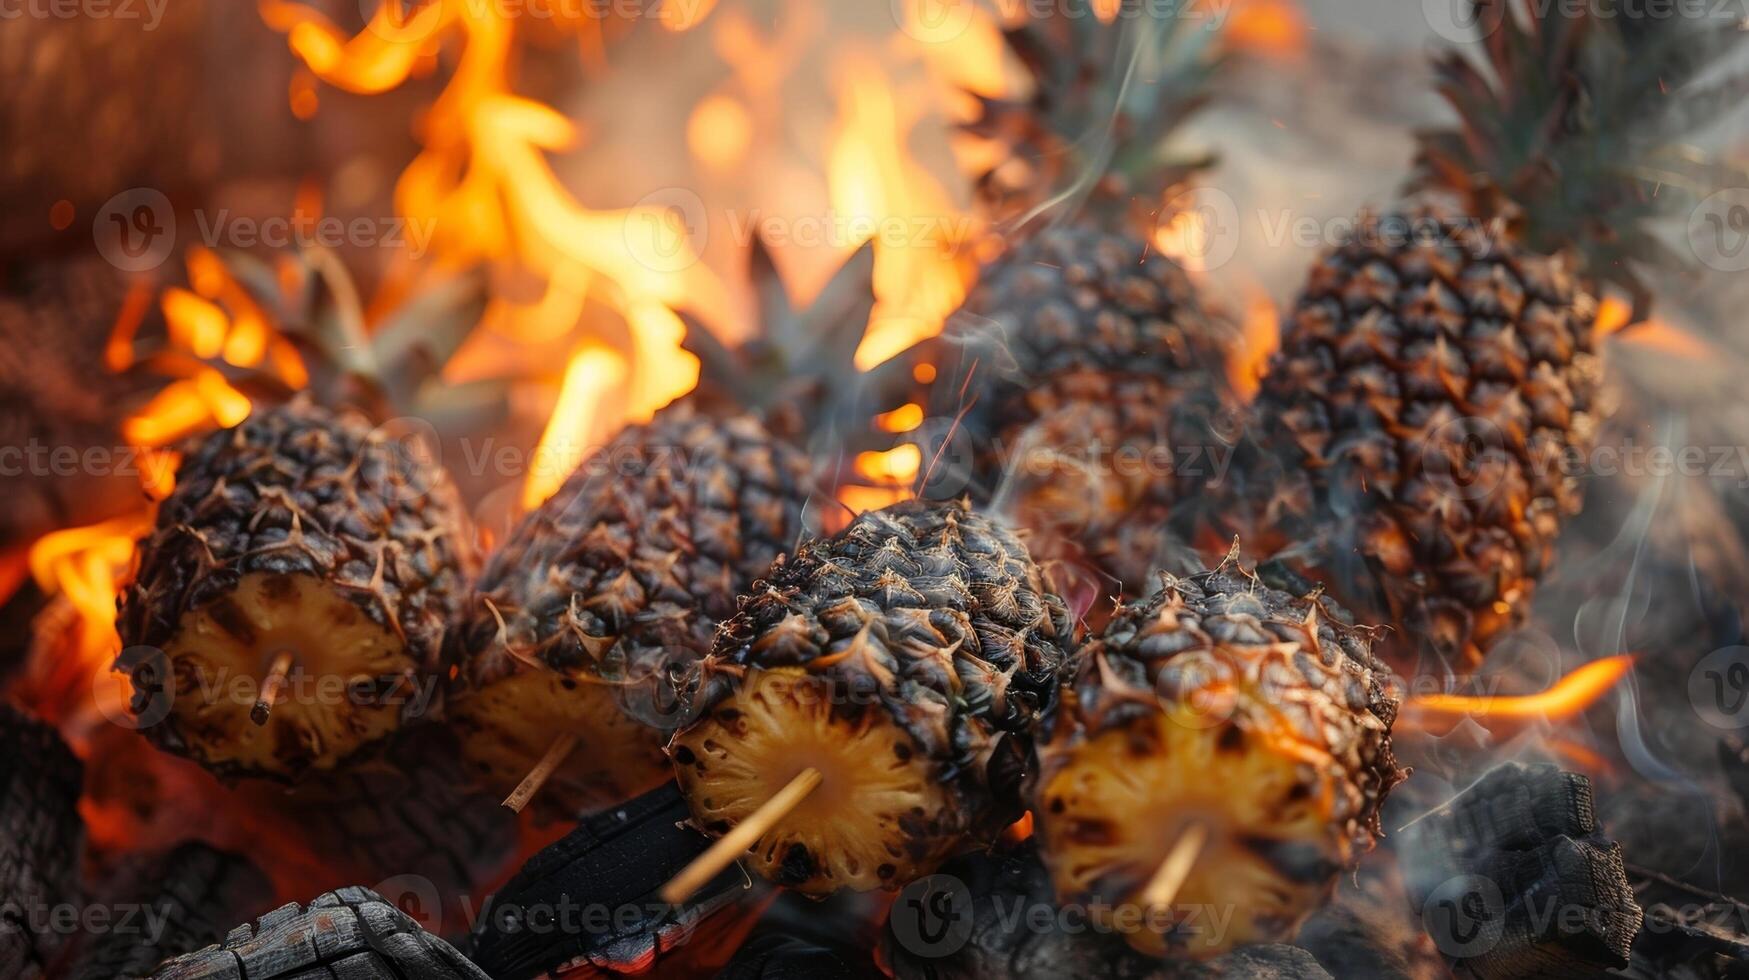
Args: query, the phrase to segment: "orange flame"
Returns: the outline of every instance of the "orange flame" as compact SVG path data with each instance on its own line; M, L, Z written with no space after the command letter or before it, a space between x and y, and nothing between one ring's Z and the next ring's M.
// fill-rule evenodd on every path
M1273 302L1261 288L1253 286L1248 291L1239 344L1228 365L1229 381L1237 393L1248 402L1257 394L1270 357L1279 346L1280 336L1279 314Z
M1659 353L1695 362L1705 362L1717 357L1720 353L1713 345L1694 334L1657 319L1653 319L1620 329L1610 335L1615 344Z
M625 379L626 363L618 354L600 347L592 347L576 353L569 363L560 394L535 456L538 464L530 467L525 482L522 502L525 509L533 510L551 496L581 460L585 443L594 433L605 397Z
M972 268L959 254L973 232L972 221L954 206L936 177L903 152L919 110L900 101L879 63L865 52L852 50L840 57L839 120L827 163L832 209L839 215L875 230L875 286L877 305L855 357L857 367L867 370L940 331L946 318L964 299ZM843 242L846 252L861 242Z
M1223 38L1236 49L1267 57L1283 59L1296 57L1305 51L1307 27L1304 16L1294 0L1242 0L1230 14Z
M217 365L222 364L250 370L263 369L290 389L306 386L308 373L297 350L269 324L266 314L213 252L198 245L188 252L185 261L190 288L168 287L158 299L166 324L166 347L146 360L161 372L177 377L122 422L122 436L135 446L156 449L209 426L229 427L243 421L252 409L251 401L228 381ZM131 293L112 330L105 359L111 370L125 370L141 358L135 349L135 333L144 314L143 304Z
M481 261L506 261L544 277L549 289L541 304L531 308L499 303L494 313L514 335L530 320L529 328L550 335L573 327L584 296L598 297L625 317L633 337L625 358L631 372L622 409L624 420L641 420L697 383L693 359L678 347L684 331L672 310L683 301L700 309L725 309L723 286L694 253L687 222L696 216L677 213L695 195L677 191L679 200L599 212L582 207L553 170L546 155L575 148L580 134L571 120L545 104L514 94L510 82L518 41L512 8L463 0L436 0L409 14L398 13L399 3L382 3L366 29L348 38L312 8L285 0L261 0L261 14L268 24L285 33L292 50L319 79L347 91L376 94L399 86L450 37L461 39L461 55L452 76L422 121L422 151L400 176L395 195L398 211L432 229L432 250L440 263L458 267ZM540 19L558 30L590 31L597 27L590 7L558 3ZM692 28L712 12L710 1L663 5L662 25L676 31ZM536 481L526 492L532 497L545 485Z
M64 595L76 619L61 626L49 658L33 662L14 692L41 716L59 722L77 722L70 727L79 732L93 718L124 713L128 700L127 683L119 675L109 676L109 668L119 645L116 633L116 602L122 580L132 566L136 540L150 528L152 517L149 509L89 526L66 529L43 536L31 545L27 559L31 575L45 595Z
M1488 719L1542 719L1558 721L1577 715L1598 700L1633 668L1635 655L1624 654L1599 659L1576 669L1541 693L1516 696L1470 696L1437 694L1414 697L1405 704L1405 713L1419 719L1438 720L1456 720L1465 717Z

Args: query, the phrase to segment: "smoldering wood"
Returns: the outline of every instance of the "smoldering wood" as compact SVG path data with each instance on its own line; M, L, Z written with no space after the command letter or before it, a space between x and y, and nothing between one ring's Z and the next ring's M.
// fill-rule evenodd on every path
M242 854L218 850L200 842L186 842L163 854L142 856L121 872L118 883L102 900L115 910L132 909L129 928L117 927L90 937L69 976L73 980L111 980L151 976L160 962L222 942L237 919L261 913L273 905L272 885L262 870Z
M80 912L84 906L78 877L85 830L76 807L83 783L83 767L55 730L0 701L0 831L0 976L28 980L45 975L65 949L71 934L53 924L70 912Z
M656 961L692 937L705 921L729 910L749 889L748 879L736 866L724 870L679 906L661 902L658 891L675 874L710 847L711 839L682 825L690 811L674 782L625 803L585 818L569 835L535 855L484 907L486 911L471 938L469 953L477 964L497 980L518 980L563 967L570 971L611 974ZM569 923L556 917L551 928L524 928L536 915L561 915L566 908L612 910L603 923L584 916Z
M1436 944L1460 973L1486 980L1581 977L1625 965L1644 916L1625 875L1620 846L1601 832L1589 778L1544 764L1505 763L1487 772L1480 780L1405 828L1399 848L1410 896Z
M368 888L346 887L321 895L305 907L290 903L231 930L222 942L162 963L150 980L302 980L309 977L332 977L336 980L490 980L487 975L439 937L425 931L418 923Z

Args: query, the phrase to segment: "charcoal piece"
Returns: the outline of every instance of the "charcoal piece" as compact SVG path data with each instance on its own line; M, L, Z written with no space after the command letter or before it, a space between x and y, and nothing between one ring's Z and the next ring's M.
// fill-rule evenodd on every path
M454 732L442 726L424 723L399 731L371 753L330 776L294 789L281 806L308 830L307 840L325 856L343 857L356 872L374 879L415 874L429 881L441 897L463 894L498 874L514 852L517 834L514 814L500 805L500 800L473 785L464 770Z
M1209 980L1244 977L1259 980L1328 980L1330 974L1303 948L1279 944L1242 947L1204 962L1148 958L1131 949L1118 934L1093 926L1084 909L1058 907L1048 875L1039 859L1036 842L1030 840L1006 852L973 853L954 859L935 874L906 887L896 899L882 939L882 957L896 980L984 980L998 976L1010 980L1056 980L1063 977L1101 977L1119 980Z
M1720 764L1738 801L1749 811L1749 745L1733 733L1720 738L1717 747Z
M42 976L61 953L73 933L67 915L83 908L77 875L85 828L76 808L83 781L83 768L55 730L0 702L0 977L23 980Z
M659 888L711 845L709 838L679 825L688 818L689 808L673 782L584 820L569 835L535 855L484 907L469 950L474 960L497 980L519 980L561 968L610 974L641 970L692 938L706 921L731 906L747 891L747 878L737 867L729 867L680 906L667 905L657 895Z
M1486 980L1579 977L1626 964L1643 916L1625 876L1620 846L1600 832L1589 779L1551 766L1508 763L1491 770L1476 783L1406 828L1399 849L1412 902L1438 948L1461 972Z
M1420 918L1413 913L1394 858L1365 863L1357 876L1342 878L1331 901L1312 915L1302 926L1293 942L1309 951L1334 977L1374 980L1443 980L1451 974L1423 927Z
M111 910L110 926L91 935L69 976L74 980L110 980L151 976L160 962L222 942L237 917L257 914L271 907L274 892L266 875L248 858L197 842L186 842L163 854L137 861L121 873L121 882L103 901Z
M774 932L760 932L748 940L719 975L719 980L871 980L882 976L865 953L832 948L792 936Z
M1749 977L1749 904L1727 895L1710 891L1654 870L1629 864L1625 867L1638 899L1645 910L1645 923L1634 943L1632 975L1719 978Z
M245 923L232 929L223 942L164 962L151 980L486 980L489 976L439 937L426 932L412 919L370 889L353 886L325 893L303 907L291 903L261 916L253 927Z

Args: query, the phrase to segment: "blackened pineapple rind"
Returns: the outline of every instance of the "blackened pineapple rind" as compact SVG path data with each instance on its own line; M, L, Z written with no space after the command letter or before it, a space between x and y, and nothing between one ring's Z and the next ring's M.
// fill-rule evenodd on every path
M1403 659L1425 650L1458 666L1474 667L1495 638L1524 620L1536 580L1550 567L1562 519L1580 510L1582 489L1571 464L1594 446L1600 415L1601 362L1593 349L1597 303L1566 255L1541 256L1515 243L1499 224L1485 226L1431 202L1399 214L1363 217L1350 237L1314 266L1264 380L1256 409L1265 459L1247 468L1249 508L1274 541L1309 556L1309 572L1363 620L1394 625L1391 643Z
M285 404L258 409L239 425L206 436L191 447L177 472L175 489L159 507L153 531L139 544L139 570L120 601L119 630L124 648L168 649L185 616L226 601L248 575L288 581L301 578L322 583L399 641L412 670L405 683L419 685L440 663L446 626L459 607L477 562L470 521L447 474L414 446L352 411L334 412L302 397ZM162 722L142 728L161 748L201 758L202 749L172 711ZM146 706L156 694L157 677L139 671L151 658L125 658L121 666L134 671L136 711ZM426 703L423 698L405 698L403 712ZM294 773L264 771L247 774L282 776Z
M617 682L671 681L709 651L719 622L735 612L735 599L804 534L804 512L814 488L811 462L749 415L715 420L683 401L659 413L650 423L627 428L598 458L585 460L553 497L524 518L483 571L453 642L464 686L483 687L530 666Z
M1162 575L1161 588L1145 601L1123 605L1101 635L1078 651L1068 697L1049 724L1052 750L1159 713L1163 704L1188 703L1208 684L1230 684L1251 693L1260 712L1239 708L1219 724L1253 726L1265 717L1288 740L1315 747L1338 775L1332 817L1357 856L1370 851L1381 832L1380 809L1387 794L1406 774L1396 763L1390 738L1399 703L1388 687L1389 671L1372 653L1373 630L1347 625L1330 612L1318 594L1297 597L1264 584L1230 557L1214 571L1187 577Z
M973 485L1040 535L1059 534L1077 542L1088 557L1138 595L1145 593L1151 568L1131 538L1158 537L1175 508L1213 481L1231 450L1240 403L1228 380L1227 365L1239 342L1236 327L1205 304L1183 267L1136 236L1075 223L1033 234L987 266L962 310L950 322L947 339L963 345L961 377L938 387L936 411L952 416L964 409L963 426L975 441Z
M1040 716L1051 707L1073 632L1063 601L1046 590L1040 571L1014 533L961 503L912 500L860 515L837 536L809 542L777 566L743 599L738 613L725 623L697 687L700 706L707 711L729 695L733 679L755 669L800 668L819 680L832 698L831 714L851 720L864 711L882 711L913 739L924 763L965 802L964 812L1000 824L1018 815L1018 799L991 799L1016 794L1018 781L1001 768L1012 760L998 746L1030 751L1030 736Z

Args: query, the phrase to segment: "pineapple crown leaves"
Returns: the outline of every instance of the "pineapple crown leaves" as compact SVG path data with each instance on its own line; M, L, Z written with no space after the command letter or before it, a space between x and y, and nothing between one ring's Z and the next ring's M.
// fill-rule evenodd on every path
M1007 145L1010 156L977 180L981 192L989 193L1008 160L1021 159L1041 172L1052 202L1126 204L1131 196L1155 198L1215 164L1211 154L1183 155L1169 147L1170 135L1211 100L1215 81L1228 61L1212 19L1198 12L1199 0L1172 0L1165 4L1121 0L1110 17L1094 16L1089 8L1031 18L1004 30L1007 44L1034 81L1031 97L1018 100L975 95L979 115L963 127L968 132Z
M873 241L864 243L834 273L810 305L799 310L784 285L768 248L756 237L749 252L749 267L756 303L756 334L733 348L723 343L697 317L683 310L680 314L686 330L682 346L700 360L699 395L760 416L773 430L799 442L830 439L847 452L879 447L879 433L871 434L870 417L902 406L913 392L911 368L922 347L916 347L864 372L855 365L855 356L875 306Z
M300 274L288 277L257 256L231 250L221 255L227 269L278 331L295 345L311 366L311 386L326 403L350 403L380 421L400 415L414 415L440 425L484 422L504 408L508 378L461 384L437 384L439 375L481 321L489 299L483 275L469 273L427 286L371 328L367 327L362 299L349 273L333 253L311 249L291 254ZM262 388L262 378L241 378L246 387ZM289 392L271 392L282 399Z
M1527 0L1473 0L1477 23L1495 26L1484 34L1479 62L1454 49L1437 54L1433 66L1438 91L1458 117L1458 125L1418 132L1418 151L1408 191L1456 193L1474 218L1501 220L1530 247L1547 255L1569 247L1578 250L1587 274L1625 289L1643 314L1648 292L1642 277L1644 269L1680 269L1687 264L1652 231L1652 224L1726 183L1749 183L1749 179L1679 143L1735 108L1749 93L1749 74L1705 79L1745 37L1740 23L1672 16L1602 17L1589 9Z

